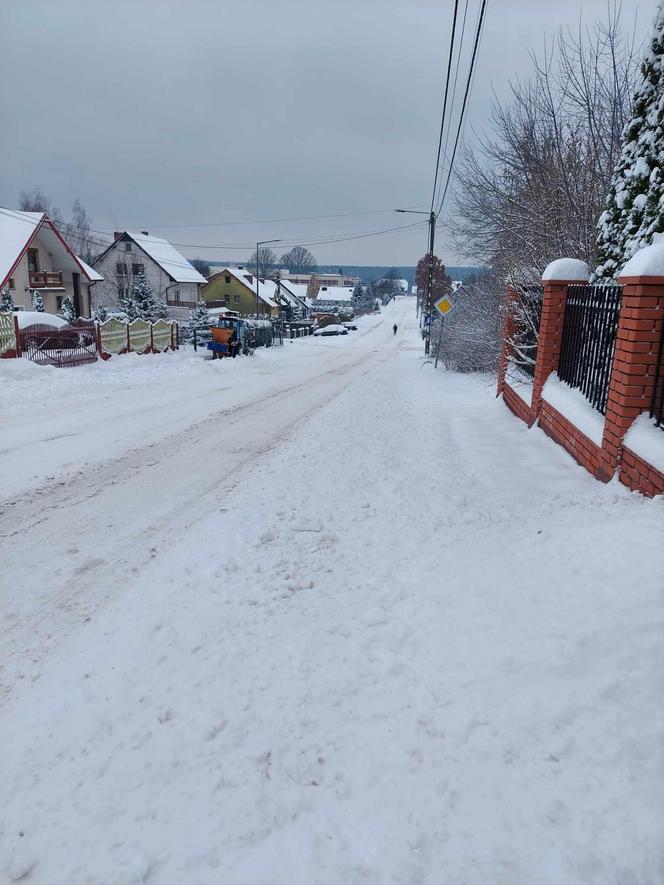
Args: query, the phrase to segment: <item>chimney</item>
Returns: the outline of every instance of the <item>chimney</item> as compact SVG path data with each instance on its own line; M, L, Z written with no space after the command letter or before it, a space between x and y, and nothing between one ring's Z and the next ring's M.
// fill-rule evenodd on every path
M149 232L145 230L143 230L142 229L141 234L145 236L149 236Z
M123 232L119 231L114 231L114 241L116 241L120 239L123 235Z

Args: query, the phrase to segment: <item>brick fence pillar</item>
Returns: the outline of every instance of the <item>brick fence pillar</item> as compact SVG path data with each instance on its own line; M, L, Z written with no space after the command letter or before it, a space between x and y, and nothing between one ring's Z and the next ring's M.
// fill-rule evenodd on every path
M496 395L500 396L504 390L505 380L509 356L509 348L508 343L513 337L516 330L516 325L513 310L513 306L515 295L513 288L508 285L505 298L505 313L500 355L498 368L497 391Z
M559 363L565 308L568 286L587 284L590 274L589 267L584 261L562 258L549 264L542 277L543 295L541 316L531 404L531 408L535 415L539 413L542 390L547 379L551 373L557 371Z
M606 481L612 477L619 463L620 450L624 436L637 416L651 407L657 363L664 319L664 243L657 243L638 252L625 266L618 280L623 287L617 335L608 395L603 438L601 472Z

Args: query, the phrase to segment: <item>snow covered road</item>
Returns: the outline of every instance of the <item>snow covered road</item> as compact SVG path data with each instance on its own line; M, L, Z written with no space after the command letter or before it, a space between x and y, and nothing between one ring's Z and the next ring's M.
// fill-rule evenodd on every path
M149 407L141 412L144 446L122 425L89 466L39 485L40 465L9 477L10 501L2 506L6 696L0 727L0 880L56 885L148 883L250 885L360 883L554 885L562 883L652 883L664 881L662 758L662 581L651 565L661 548L663 505L594 481L538 430L528 431L494 399L489 380L434 372L422 363L410 300L392 306L360 336L308 344L226 367L230 390L216 395L198 373L193 388L175 388L165 426ZM61 470L86 447L65 453L58 443L46 470ZM158 385L145 382L125 411L135 408ZM18 412L10 447L31 421ZM36 422L42 453L50 430ZM73 432L61 415L59 433ZM93 439L92 420L80 439Z

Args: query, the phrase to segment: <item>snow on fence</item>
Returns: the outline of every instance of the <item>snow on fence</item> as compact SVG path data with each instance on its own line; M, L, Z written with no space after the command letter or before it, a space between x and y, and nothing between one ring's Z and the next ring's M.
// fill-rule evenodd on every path
M141 354L162 352L177 349L177 323L161 319L151 323L138 319L130 324L116 318L110 318L101 324L81 319L72 324L66 324L60 319L60 327L49 324L32 323L19 331L16 313L0 313L0 358L24 356L34 362L59 366L75 365L96 360L98 356L105 360L111 357L131 351ZM52 317L44 314L45 320Z

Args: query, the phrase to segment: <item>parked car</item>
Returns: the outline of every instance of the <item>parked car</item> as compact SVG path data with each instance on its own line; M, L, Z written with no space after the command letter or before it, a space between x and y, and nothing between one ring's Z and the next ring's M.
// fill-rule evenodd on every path
M341 335L348 335L348 330L344 325L338 324L332 324L321 328L316 329L313 334L316 336L323 337Z
M343 323L344 327L349 331L355 331L358 329L357 325L352 322L347 322Z

